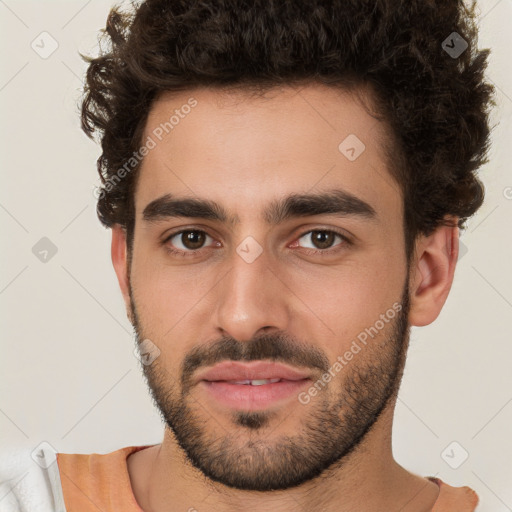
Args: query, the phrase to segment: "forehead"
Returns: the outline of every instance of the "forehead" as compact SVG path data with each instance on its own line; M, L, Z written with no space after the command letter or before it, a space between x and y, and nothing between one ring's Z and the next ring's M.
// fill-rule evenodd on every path
M262 98L240 91L224 91L217 89L200 88L178 93L164 93L153 104L147 119L142 142L152 146L145 156L140 169L135 198L137 217L141 217L144 209L150 202L166 194L181 197L209 199L224 204L238 222L244 215L253 215L269 200L292 194L343 189L373 206L375 210L394 208L394 215L400 214L400 189L388 171L385 156L386 126L370 115L361 103L360 98L368 98L321 85L271 89Z

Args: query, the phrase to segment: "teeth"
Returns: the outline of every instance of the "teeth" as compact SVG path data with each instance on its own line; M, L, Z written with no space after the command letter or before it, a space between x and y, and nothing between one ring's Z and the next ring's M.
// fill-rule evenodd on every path
M257 386L258 385L262 385L270 383L275 383L280 381L282 379L278 378L275 378L271 379L251 380L231 381L234 384L238 384L253 385Z

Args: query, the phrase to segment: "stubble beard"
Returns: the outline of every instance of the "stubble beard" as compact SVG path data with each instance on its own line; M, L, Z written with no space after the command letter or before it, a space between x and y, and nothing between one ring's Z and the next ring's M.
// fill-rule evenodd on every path
M206 405L193 396L194 388L190 379L193 369L226 359L245 361L260 359L272 359L291 364L301 360L287 337L267 335L243 344L231 338L224 338L212 345L200 347L186 357L178 377L171 375L157 358L151 365L142 367L152 397L166 425L183 451L188 461L210 479L235 489L257 491L281 490L296 487L330 470L341 467L363 441L384 411L394 405L402 377L409 340L409 291L406 282L400 303L402 307L395 318L390 321L385 338L370 340L354 358L306 406L297 401L296 407L301 419L291 435L277 434L278 426L288 418L275 410L251 411L231 411L228 428L225 418L215 418ZM303 361L314 361L325 370L328 361L324 354L319 355L306 346ZM145 339L135 303L132 296L132 312L137 343Z

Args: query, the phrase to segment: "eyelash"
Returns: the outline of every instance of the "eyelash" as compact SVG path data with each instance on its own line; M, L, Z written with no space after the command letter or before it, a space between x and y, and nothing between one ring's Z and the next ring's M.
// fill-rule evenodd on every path
M330 255L342 249L344 246L352 244L351 240L344 234L334 229L313 229L302 233L297 240L308 234L316 232L332 233L340 237L344 243L339 244L333 248L323 250L319 249L316 250L312 249L305 249L306 254L311 255ZM162 241L162 245L164 246L167 253L173 256L182 257L193 257L195 256L206 247L194 250L183 251L178 249L171 248L168 244L169 241L176 236L184 233L191 232L203 233L209 236L207 232L203 230L188 228L190 229L185 229L172 233Z

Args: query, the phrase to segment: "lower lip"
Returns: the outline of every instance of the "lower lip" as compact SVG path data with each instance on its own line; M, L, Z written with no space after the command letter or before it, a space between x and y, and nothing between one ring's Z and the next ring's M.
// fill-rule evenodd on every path
M221 404L233 408L247 410L261 410L276 404L292 396L297 396L301 389L309 383L310 379L303 379L294 381L286 380L274 383L270 383L261 385L255 385L233 384L226 381L201 381L201 385L205 388L208 394Z

